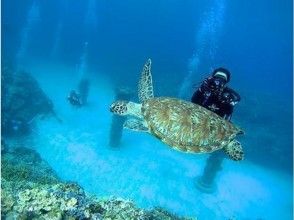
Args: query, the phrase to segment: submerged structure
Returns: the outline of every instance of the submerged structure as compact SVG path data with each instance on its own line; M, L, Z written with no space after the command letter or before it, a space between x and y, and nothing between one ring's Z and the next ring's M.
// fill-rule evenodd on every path
M115 148L119 146L122 135L123 129L123 125L126 119L125 117L121 117L117 115L113 115L112 118L110 133L109 138L109 146ZM129 101L131 99L132 95L132 91L127 88L121 87L122 88L117 88L115 91L115 99L121 99Z
M78 91L81 99L81 103L84 105L87 105L89 92L90 83L89 79L85 78L84 78L80 80L78 87Z
M222 162L224 158L224 156L222 152L213 152L208 158L205 165L202 176L197 179L196 184L197 189L205 193L212 193L216 190L217 184L215 181L216 176L218 172L222 169Z

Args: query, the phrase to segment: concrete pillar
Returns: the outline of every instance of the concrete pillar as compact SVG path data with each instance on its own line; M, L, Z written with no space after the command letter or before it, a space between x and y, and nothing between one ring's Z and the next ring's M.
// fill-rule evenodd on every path
M126 117L124 117L113 114L112 116L112 120L110 132L109 142L109 146L115 148L119 147L120 141L122 136L123 126L124 123L126 119ZM115 92L116 93L115 98L115 100L124 100L128 101L130 100L132 96L132 92L128 89L123 87L121 88L117 88Z
M220 151L215 151L217 152L214 152L208 157L202 176L198 178L196 182L196 186L201 192L208 193L213 193L216 189L215 178L217 174L222 168L222 165L221 167L224 158L225 158L224 152Z

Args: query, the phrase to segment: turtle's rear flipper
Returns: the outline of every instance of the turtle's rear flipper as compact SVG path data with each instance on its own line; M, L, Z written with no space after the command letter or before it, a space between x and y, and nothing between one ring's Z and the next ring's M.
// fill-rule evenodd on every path
M147 132L148 132L148 128L147 127L142 120L133 119L129 119L127 120L126 120L123 126L124 128L136 131Z
M239 161L244 159L244 153L240 143L238 141L235 140L231 141L225 148L224 146L224 150L232 160Z

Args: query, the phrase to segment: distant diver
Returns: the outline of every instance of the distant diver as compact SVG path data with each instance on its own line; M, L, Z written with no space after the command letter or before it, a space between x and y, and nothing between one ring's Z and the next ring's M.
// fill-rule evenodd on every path
M70 104L76 107L81 107L82 105L82 103L80 95L74 90L72 90L68 96L67 98Z
M139 89L138 94L140 103L136 103L128 101L120 100L113 103L110 107L110 111L121 116L131 115L137 117L128 119L125 123L123 127L136 131L148 132L156 137L164 143L177 150L189 153L210 153L218 150L223 149L231 159L237 161L242 160L244 156L241 144L235 138L238 134L243 134L242 130L233 124L214 113L199 105L186 101L175 98L163 97L154 97L153 85L151 71L151 61L149 58L143 69L138 86Z
M217 114L227 120L230 121L233 113L234 107L241 99L240 95L235 91L227 86L225 85L230 82L231 73L226 69L221 67L214 70L211 75L204 80L199 88L195 92L192 97L191 102L200 105L213 112Z

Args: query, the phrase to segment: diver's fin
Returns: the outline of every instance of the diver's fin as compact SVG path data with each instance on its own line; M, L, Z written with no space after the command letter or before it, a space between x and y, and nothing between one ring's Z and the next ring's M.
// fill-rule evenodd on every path
M123 127L127 129L129 129L135 131L148 132L149 130L147 126L145 125L144 121L136 119L129 119L125 121Z
M241 145L240 142L239 142L235 140L231 141L225 148L224 146L224 150L230 158L231 159L235 161L239 161L244 159L244 153Z

